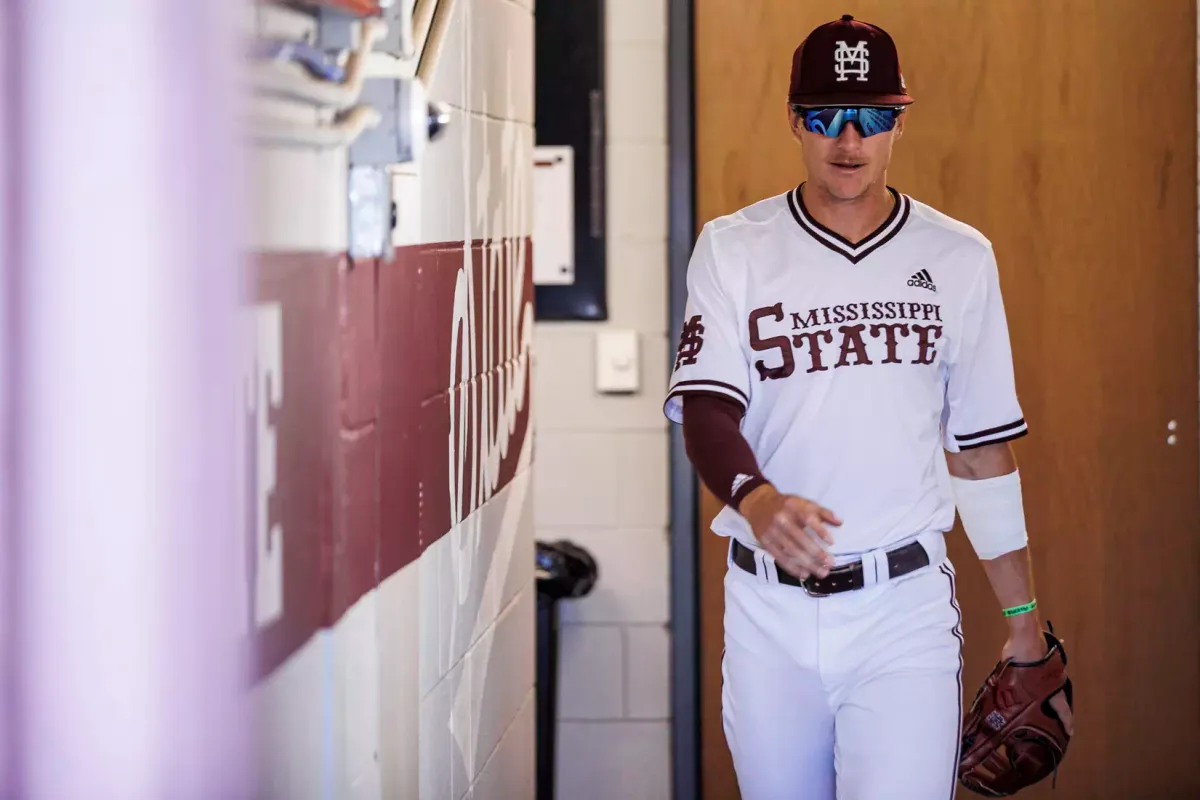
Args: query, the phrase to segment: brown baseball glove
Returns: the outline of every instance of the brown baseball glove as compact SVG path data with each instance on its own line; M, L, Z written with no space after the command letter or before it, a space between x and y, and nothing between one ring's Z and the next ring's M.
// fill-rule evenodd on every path
M963 721L962 753L959 768L959 779L966 788L987 797L1007 797L1055 773L1067 750L1069 738L1058 716L1049 703L1050 698L1063 690L1069 707L1073 709L1072 686L1066 675L1066 654L1061 641L1050 630L1044 633L1050 651L1038 662L1018 662L1008 659L997 664L980 689Z

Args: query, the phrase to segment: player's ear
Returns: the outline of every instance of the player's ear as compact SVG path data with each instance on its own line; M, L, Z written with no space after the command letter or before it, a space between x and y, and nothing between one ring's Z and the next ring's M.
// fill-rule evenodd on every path
M895 131L895 139L901 138L903 134L905 122L908 113L906 109L898 115Z
M800 120L800 114L796 107L789 104L785 106L788 117L789 125L792 134L795 139L802 142L800 134L801 133Z

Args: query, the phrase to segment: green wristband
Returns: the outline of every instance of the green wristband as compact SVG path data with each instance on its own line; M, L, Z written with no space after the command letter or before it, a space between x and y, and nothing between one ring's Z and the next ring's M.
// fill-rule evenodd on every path
M1006 617L1011 617L1031 612L1036 608L1037 605L1036 598L1028 603L1010 608L1003 609L1003 615Z

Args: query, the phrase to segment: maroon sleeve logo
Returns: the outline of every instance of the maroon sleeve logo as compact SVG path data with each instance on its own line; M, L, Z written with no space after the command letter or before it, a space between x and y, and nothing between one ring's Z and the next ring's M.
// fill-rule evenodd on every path
M686 321L682 328L677 352L677 356L674 369L677 370L682 366L695 364L704 342L703 335L705 329L701 321L702 316L698 314Z

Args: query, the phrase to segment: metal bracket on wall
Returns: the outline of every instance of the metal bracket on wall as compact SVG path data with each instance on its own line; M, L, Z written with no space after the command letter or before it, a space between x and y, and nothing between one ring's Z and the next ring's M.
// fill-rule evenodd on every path
M391 169L393 165L419 161L428 143L439 138L448 123L448 110L438 105L429 103L421 82L415 79L375 78L364 81L360 100L379 115L379 124L363 131L348 147L349 172L348 201L350 254L352 258L390 257L392 233L395 227L397 211L392 198Z
M357 165L374 165L412 163L420 160L428 142L437 139L444 127L446 111L429 103L424 86L419 80L399 78L373 78L365 80L360 98L362 102L379 111L382 116L382 124L367 131L352 144L349 153L350 163Z
M349 251L351 259L368 259L384 257L392 252L391 240L395 217L392 199L392 184L390 171L384 166L360 166L350 167L348 179Z

